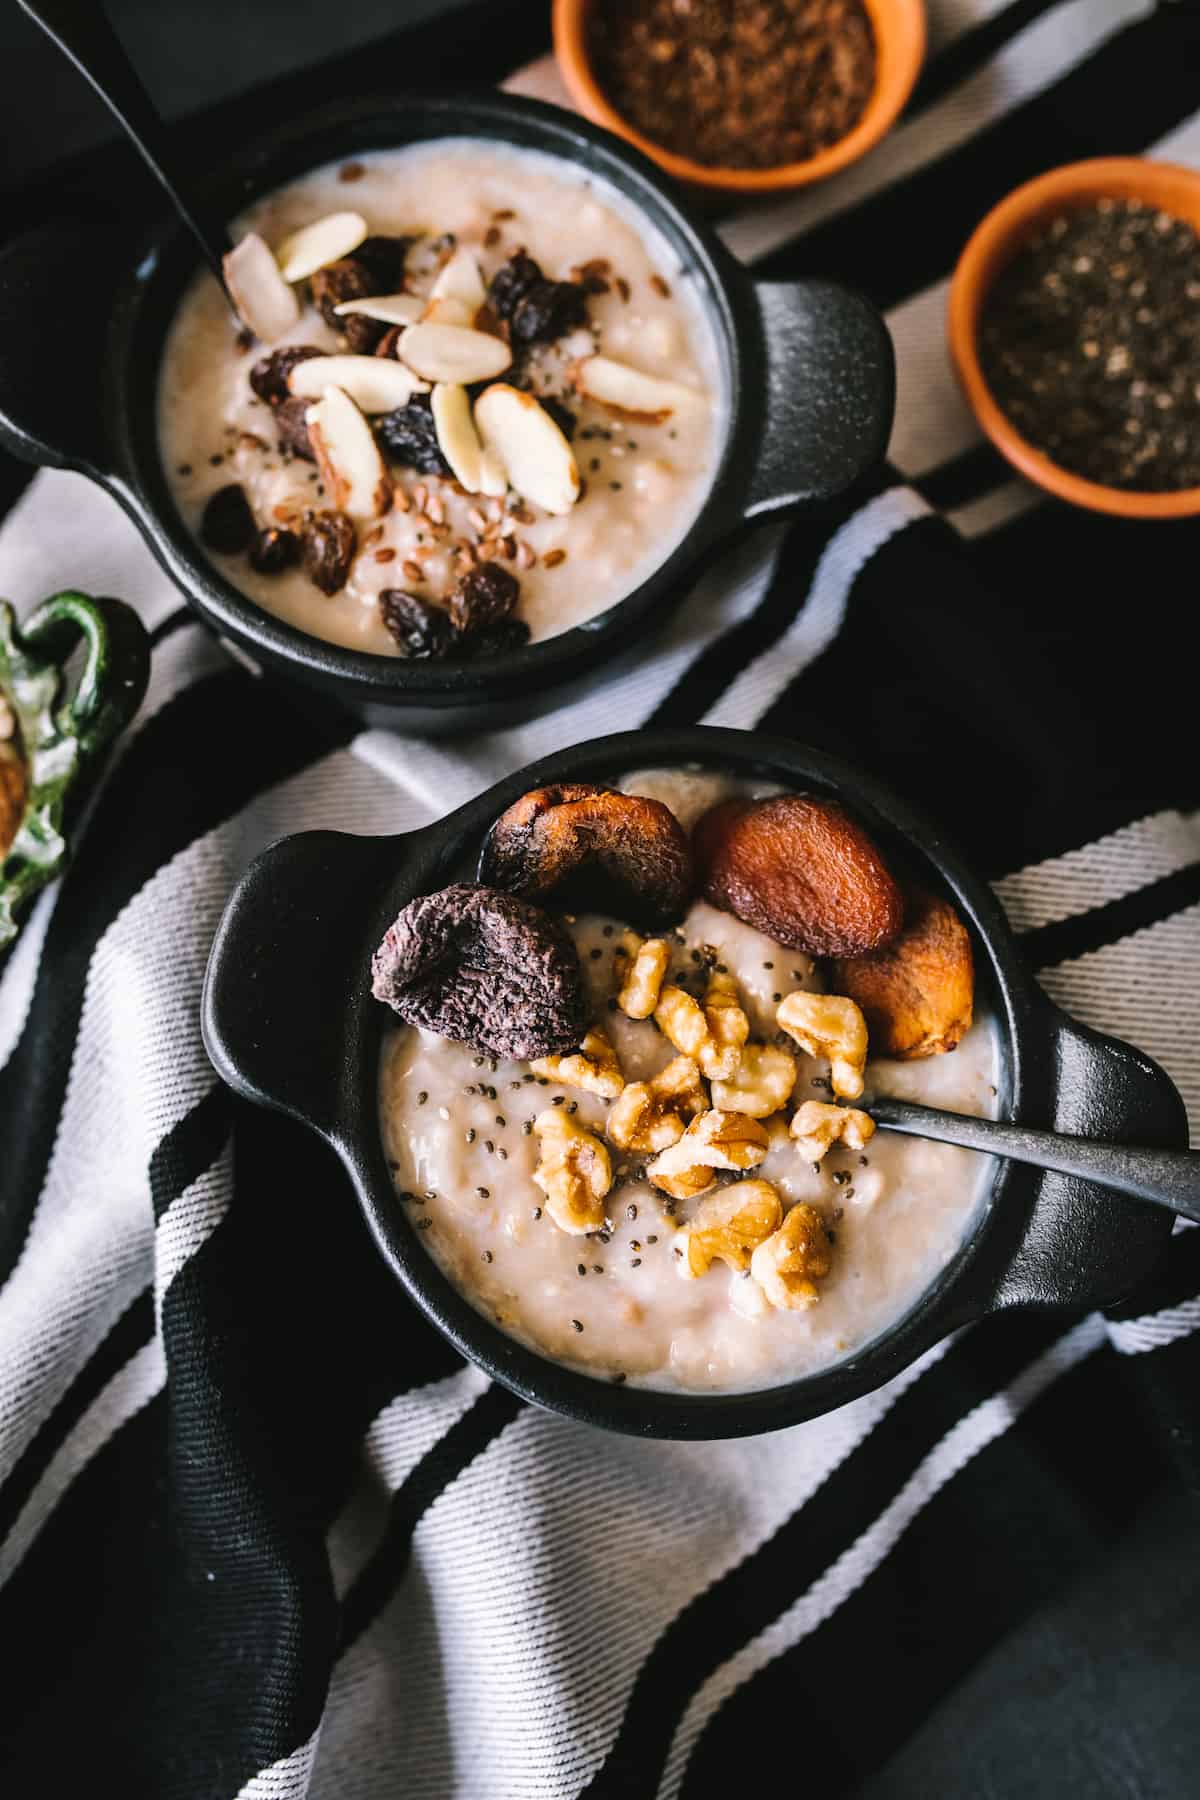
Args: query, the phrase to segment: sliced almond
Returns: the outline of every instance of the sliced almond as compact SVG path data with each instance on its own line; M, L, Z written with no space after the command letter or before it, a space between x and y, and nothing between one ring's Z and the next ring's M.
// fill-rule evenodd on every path
M487 450L494 454L505 471L509 484L525 499L556 515L569 512L580 493L580 476L566 436L533 395L506 384L497 383L487 388L475 405L475 422Z
M494 450L485 447L481 453L479 492L490 498L503 498L508 492L508 481L504 467Z
M397 348L400 359L426 381L465 385L495 377L509 367L512 359L509 347L499 338L461 325L437 323L419 323L408 328L401 337Z
M306 415L310 437L322 479L333 507L354 519L373 519L389 511L392 498L391 483L369 424L350 396L338 387L330 386Z
M420 297L404 293L349 300L338 304L333 309L337 315L360 314L385 323L404 326L413 323L422 316L424 305Z
M292 369L288 379L291 392L303 398L319 399L330 386L344 390L365 413L383 413L407 404L414 394L428 391L428 386L395 359L347 354L305 358Z
M358 212L344 211L326 215L288 237L277 249L276 258L284 280L296 283L307 278L330 263L348 255L362 243L368 234L367 222Z
M597 402L622 417L645 423L662 423L677 410L704 404L705 397L696 390L669 380L649 375L631 366L602 355L594 355L577 362L574 376L576 389L584 396Z
M468 492L475 493L480 490L480 469L482 450L472 418L469 398L464 387L454 384L437 384L432 391L432 411L439 447L454 476Z
M477 312L486 299L486 289L475 259L465 247L459 247L440 270L430 290L429 302L422 316L425 322L473 327Z
M248 234L223 259L223 269L227 286L242 320L261 342L271 344L298 322L300 311L296 296L281 275L273 255L264 240L258 234Z

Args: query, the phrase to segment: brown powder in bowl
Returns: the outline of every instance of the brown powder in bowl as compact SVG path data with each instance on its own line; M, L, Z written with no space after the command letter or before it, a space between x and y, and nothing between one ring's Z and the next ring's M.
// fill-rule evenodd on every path
M706 166L757 169L806 160L844 138L861 119L875 85L876 53L873 28L862 0L605 0L588 8L588 48L595 75L611 104L642 135L666 149Z

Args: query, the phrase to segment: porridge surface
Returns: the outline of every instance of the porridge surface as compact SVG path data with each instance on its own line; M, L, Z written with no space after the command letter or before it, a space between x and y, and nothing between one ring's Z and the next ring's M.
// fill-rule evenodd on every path
M572 447L586 490L569 513L558 517L528 505L514 529L537 561L514 568L522 587L517 613L537 641L598 614L639 584L670 552L697 516L713 470L722 402L714 341L692 279L682 271L671 249L613 190L540 153L462 139L364 156L361 175L348 185L330 164L256 204L239 220L235 235L253 229L273 245L316 218L349 207L363 214L372 233L424 234L408 253L407 287L424 296L438 271L435 239L449 232L474 255L486 283L521 246L556 280L597 258L611 263L610 289L588 300L589 326L535 352L527 368L533 391L563 397L578 420ZM235 324L215 282L204 274L189 288L168 336L159 389L159 426L164 466L180 512L195 532L207 498L226 483L241 483L260 526L293 524L307 508L326 505L313 464L278 452L270 407L252 393L247 374L263 348L238 349ZM244 557L205 551L225 576L260 605L311 634L360 650L397 653L379 615L378 594L399 586L431 598L446 595L456 580L450 545L470 527L471 511L499 519L503 503L457 492L455 483L390 464L393 476L410 497L420 485L441 498L449 533L434 539L400 503L359 538L360 550L344 589L327 598L297 569L257 575ZM593 350L695 390L698 401L659 424L624 421L569 388L568 365ZM344 346L312 305L305 304L299 322L270 347L308 344L331 354ZM420 585L400 573L405 562L421 564Z

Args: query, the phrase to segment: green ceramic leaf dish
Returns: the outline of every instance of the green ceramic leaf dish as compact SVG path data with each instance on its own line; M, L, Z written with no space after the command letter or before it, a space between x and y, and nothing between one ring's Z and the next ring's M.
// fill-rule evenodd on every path
M13 942L33 896L60 872L69 854L69 834L105 752L136 711L146 691L150 661L148 635L135 613L121 601L66 591L48 599L20 626L11 605L0 598L0 962ZM68 668L77 650L82 654L76 680Z

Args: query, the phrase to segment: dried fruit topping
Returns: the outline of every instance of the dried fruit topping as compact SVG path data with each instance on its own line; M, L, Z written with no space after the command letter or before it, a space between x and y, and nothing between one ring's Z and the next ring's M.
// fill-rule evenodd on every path
M275 407L273 418L280 451L288 455L297 456L310 461L316 461L316 455L309 432L308 415L311 404L308 400L293 397L285 400Z
M280 348L257 361L249 370L249 383L254 393L269 405L276 406L287 400L291 391L287 382L291 372L302 361L325 354L314 346L300 345Z
M476 402L474 420L483 443L504 469L509 484L525 499L557 516L569 512L579 497L581 484L578 468L569 443L552 417L534 396L505 382L491 384Z
M546 1211L559 1229L578 1236L604 1227L605 1219L604 1200L612 1185L611 1161L605 1145L560 1108L544 1110L533 1122L539 1140L540 1158L533 1178L546 1196Z
M373 424L377 440L386 455L394 461L424 474L450 476L452 472L440 448L430 398L419 393L407 404L374 419Z
M495 272L488 289L488 303L495 316L505 323L509 322L518 303L533 286L544 279L540 266L522 250L518 250Z
M641 1020L650 1017L657 1005L670 958L669 944L662 938L641 939L634 933L626 931L613 961L620 984L616 998L618 1006L629 1018Z
M705 1274L717 1258L739 1273L749 1269L753 1251L779 1229L784 1214L776 1189L766 1180L755 1178L731 1186L703 1200L692 1220L673 1235L672 1248L680 1253L675 1261L678 1274L686 1279L695 1279Z
M415 660L432 660L444 658L450 653L456 637L455 629L444 607L399 589L387 589L380 594L379 601L383 623L404 657Z
M848 1149L862 1150L876 1129L873 1119L860 1109L808 1100L800 1105L791 1122L790 1133L805 1161L820 1162L836 1142L844 1143Z
M410 247L415 240L412 236L372 234L359 244L354 254L354 260L364 267L368 275L375 283L374 294L385 294L404 288L407 257Z
M530 628L524 621L510 618L495 625L460 636L455 653L461 659L477 660L496 655L507 654L525 647L530 640Z
M861 1096L864 1086L863 1074L868 1051L868 1033L862 1011L849 998L796 990L784 998L776 1013L777 1023L810 1055L827 1059L830 1063L832 1091L839 1097L853 1099Z
M785 795L744 804L724 804L698 823L695 841L703 894L713 905L733 913L783 946L815 956L858 956L893 939L904 921L902 894L879 850L861 826L836 802L811 796Z
M972 1023L974 978L972 949L967 929L950 902L924 889L912 889L906 896L905 927L891 945L858 958L836 960L829 974L836 987L859 1005L866 1019L874 1054L910 1060L941 1054L955 1049Z
M738 1067L728 1079L712 1081L713 1105L723 1110L740 1111L756 1118L766 1118L787 1104L795 1084L797 1069L795 1058L785 1048L774 1045L746 1043L742 1050Z
M737 1070L749 1032L749 1021L741 1006L736 983L731 976L715 972L711 975L702 1005L681 988L671 985L663 988L654 1014L655 1022L674 1047L696 1060L703 1074L711 1080L729 1080Z
M751 1274L774 1307L786 1310L804 1310L820 1299L817 1283L829 1275L832 1265L830 1239L820 1212L807 1202L799 1202L788 1211L780 1228L754 1251L751 1260Z
M343 211L325 215L291 234L277 249L276 256L284 280L293 283L307 279L325 266L347 256L361 244L367 235L366 221L355 211Z
M520 798L496 821L485 843L480 862L480 878L507 889L588 911L605 910L629 917L666 922L677 920L685 910L692 888L692 865L687 839L673 814L660 802L586 783L562 783L533 790Z
M551 341L587 323L587 288L581 283L548 280L535 260L519 250L494 276L488 291L488 302L494 314L508 325L513 343L522 346Z
M367 419L347 394L339 387L329 387L311 409L308 417L309 433L325 488L336 508L353 518L368 520L384 515L391 507L393 495L392 483Z
M296 564L299 559L301 550L300 538L293 531L282 528L269 528L258 532L249 549L249 563L258 574L273 575L282 572Z
M201 519L200 534L205 545L218 552L230 555L243 553L253 540L256 530L255 520L243 488L238 484L229 484L215 491L206 502Z
M314 514L306 520L302 530L302 563L305 575L327 596L331 596L342 588L347 580L357 547L356 531L352 520L341 512L326 510Z
M414 394L425 391L424 384L401 363L371 355L323 355L306 359L288 375L291 393L312 400L319 399L331 385L342 389L363 412L374 414L385 413L406 405Z
M507 620L515 610L519 597L520 589L518 581L503 565L493 562L483 562L472 566L459 580L449 598L450 616L457 630L465 634L488 631Z
M327 325L345 336L353 352L370 355L387 328L384 323L361 313L338 314L337 307L348 301L370 298L381 291L381 285L372 275L360 255L341 259L317 271L311 281L312 301Z
M575 366L574 379L578 392L621 418L648 424L664 423L675 412L698 409L706 404L704 395L679 383L650 375L601 354L582 358Z
M604 1033L597 1028L591 1028L586 1034L578 1051L565 1055L553 1055L533 1060L530 1065L533 1074L613 1100L622 1093L625 1083L615 1050Z
M627 1084L609 1113L606 1128L607 1134L619 1148L637 1153L658 1152L677 1142L683 1135L687 1121L704 1111L707 1104L698 1068L690 1058L679 1055L648 1081Z
M677 1199L692 1198L713 1185L717 1170L745 1170L758 1165L768 1153L767 1131L760 1122L742 1114L710 1109L694 1119L681 1139L662 1152L647 1169L647 1177L652 1184Z
M463 882L410 901L387 932L373 961L373 993L408 1023L467 1044L479 1054L524 1060L570 1050L579 1044L587 1027L583 983L575 945L559 922L519 896Z
M259 234L250 233L223 257L222 266L226 284L241 318L252 333L264 343L274 342L298 322L300 311L295 293L282 276L272 252Z

